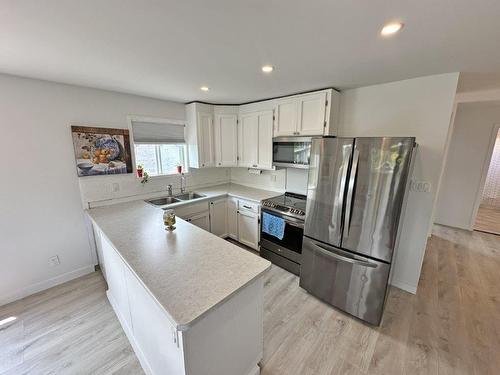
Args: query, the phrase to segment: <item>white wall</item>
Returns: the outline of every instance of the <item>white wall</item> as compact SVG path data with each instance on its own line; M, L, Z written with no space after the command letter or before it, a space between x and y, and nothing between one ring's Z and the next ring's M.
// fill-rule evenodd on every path
M286 168L286 191L289 192L305 195L307 194L308 174L308 169L304 169Z
M250 174L247 168L231 168L231 182L256 188L280 192L285 192L286 176L286 169L281 169L273 171L262 171L261 175Z
M3 165L0 189L0 305L4 303L90 271L92 260L79 191L79 181L76 174L70 128L71 124L127 128L126 116L130 114L177 119L185 119L184 105L146 98L4 75L0 75L0 125L2 144L0 155ZM49 267L48 258L57 254L62 262L59 266ZM88 181L89 186L108 179L106 177L93 177ZM114 176L127 182L125 187L136 182L129 176Z
M438 184L445 146L458 80L458 72L419 78L343 91L341 97L341 114L339 134L343 136L415 136L419 145L413 179L432 183L431 193L410 192L401 235L401 239L395 262L393 285L414 293L417 287L436 195L435 189Z
M435 223L471 230L475 213L475 203L481 188L481 180L483 168L488 161L488 147L492 138L495 124L500 124L500 101L494 102L462 103L458 105L448 154L436 208Z

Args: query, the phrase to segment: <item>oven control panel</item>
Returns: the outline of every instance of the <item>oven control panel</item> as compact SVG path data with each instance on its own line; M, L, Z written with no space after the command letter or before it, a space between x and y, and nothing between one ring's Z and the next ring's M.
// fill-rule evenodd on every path
M268 207L281 212L286 213L292 214L300 216L304 216L305 215L305 211L300 209L283 206L271 201L266 201L262 202L263 206Z

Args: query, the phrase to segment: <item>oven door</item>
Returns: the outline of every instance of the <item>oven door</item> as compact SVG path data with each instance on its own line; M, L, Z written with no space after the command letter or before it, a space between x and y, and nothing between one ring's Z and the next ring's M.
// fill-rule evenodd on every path
M261 245L267 249L287 258L299 264L301 260L302 247L304 224L302 221L285 215L281 215L271 210L265 209L263 207L262 212L281 218L285 220L285 227L283 239L278 238L261 231Z
M273 165L275 166L299 168L308 168L309 164L311 148L311 137L278 137L273 139Z

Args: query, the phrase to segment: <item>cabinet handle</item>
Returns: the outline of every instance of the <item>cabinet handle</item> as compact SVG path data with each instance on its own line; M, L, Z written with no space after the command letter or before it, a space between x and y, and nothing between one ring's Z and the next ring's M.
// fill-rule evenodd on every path
M253 167L257 167L259 165L254 164Z
M245 205L243 205L244 208L251 209L252 207Z

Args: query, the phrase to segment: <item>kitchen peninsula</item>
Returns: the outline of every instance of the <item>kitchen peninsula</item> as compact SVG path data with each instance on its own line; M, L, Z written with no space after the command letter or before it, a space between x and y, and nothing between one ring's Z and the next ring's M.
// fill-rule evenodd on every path
M151 374L257 375L260 371L258 364L262 357L263 347L263 274L271 267L269 262L181 219L177 220L175 232L165 231L162 219L163 211L142 201L135 201L87 210L93 223L96 242L103 257L101 262L108 285L108 297L146 373Z

